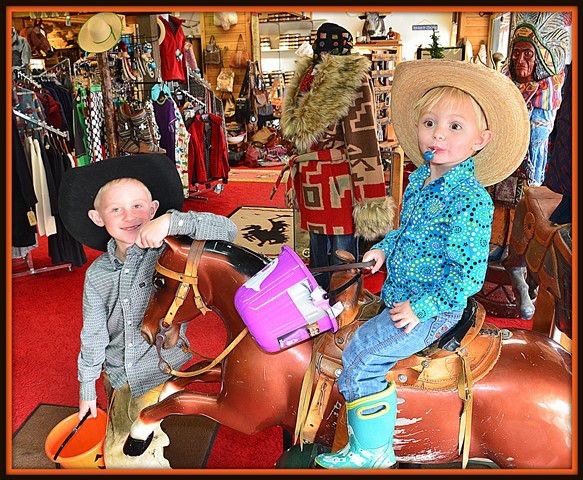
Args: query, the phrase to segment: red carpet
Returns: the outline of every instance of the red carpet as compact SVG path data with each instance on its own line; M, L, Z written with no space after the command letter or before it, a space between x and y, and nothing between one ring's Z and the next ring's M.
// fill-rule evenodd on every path
M73 406L78 405L77 358L79 347L79 334L82 323L82 293L85 270L100 252L86 249L88 261L85 265L72 271L59 270L13 279L12 286L12 343L12 362L11 366L12 400L8 417L14 433L39 403ZM271 468L282 453L282 428L274 427L251 436L240 433L226 427L220 427L207 464L208 468ZM229 183L221 194L210 193L204 194L208 201L188 200L184 208L227 215L242 205L284 207L283 186L277 193L273 201L269 201L270 183ZM213 315L208 315L197 322L197 329L190 328L187 335L194 349L207 356L217 355L224 347L226 335L219 318ZM46 238L42 237L40 247L32 251L35 267L50 266ZM512 319L493 319L488 319L501 326L516 326L520 328L530 328L529 322ZM368 276L365 284L372 292L378 292L382 284L382 275ZM98 405L105 408L105 395L100 381L98 387Z

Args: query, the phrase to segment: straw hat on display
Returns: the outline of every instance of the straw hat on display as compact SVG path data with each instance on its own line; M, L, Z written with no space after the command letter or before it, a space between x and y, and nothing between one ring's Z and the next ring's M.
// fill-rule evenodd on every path
M99 53L107 51L114 47L121 38L123 27L123 22L122 17L114 13L103 12L92 16L84 23L79 32L78 37L78 44L84 51L92 53Z
M492 132L492 140L481 150L474 155L476 179L485 187L499 182L511 175L520 165L527 151L530 139L529 114L522 95L511 79L493 69L465 62L432 59L402 62L397 65L395 72L391 94L391 106L396 136L407 157L418 166L425 162L418 146L416 113L414 107L419 99L430 90L442 86L455 87L471 95L481 107L484 112L488 127Z
M157 24L159 28L159 32L158 44L160 45L164 40L166 33L166 29L164 23L160 17L157 17Z

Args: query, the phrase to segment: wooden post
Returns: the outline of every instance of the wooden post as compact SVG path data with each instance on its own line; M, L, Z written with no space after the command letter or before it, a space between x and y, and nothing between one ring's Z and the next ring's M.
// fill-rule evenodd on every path
M96 54L100 73L102 81L102 89L104 112L105 135L108 146L108 158L114 157L118 155L118 150L114 114L114 110L112 98L111 78L106 52Z
M396 208L394 220L394 227L395 229L399 227L399 220L400 206L402 201L403 193L404 156L404 153L401 147L396 147L393 152L391 167L391 187L392 197L395 203Z

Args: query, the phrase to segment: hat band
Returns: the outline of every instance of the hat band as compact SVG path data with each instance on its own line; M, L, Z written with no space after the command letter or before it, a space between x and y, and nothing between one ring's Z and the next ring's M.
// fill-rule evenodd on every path
M101 41L97 41L93 40L93 43L98 45L107 42L113 35L114 37L113 28L110 26L109 25L110 30L109 34L105 39Z

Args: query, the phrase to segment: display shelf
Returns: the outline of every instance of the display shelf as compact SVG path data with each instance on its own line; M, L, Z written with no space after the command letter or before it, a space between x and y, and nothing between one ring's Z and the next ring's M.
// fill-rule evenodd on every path
M297 48L282 48L280 49L261 49L261 52L264 53L275 53L290 52L295 53L297 50Z
M267 16L267 14L260 14L258 25L258 38L260 43L258 51L261 56L261 68L264 74L279 70L295 70L295 65L298 58L295 53L305 41L312 44L318 27L328 20L322 19L312 19L306 16L290 20L282 20L278 21L272 20L266 21L262 16Z
M312 19L306 15L287 12L280 12L277 13L260 14L259 23L286 23L306 21L311 21Z

